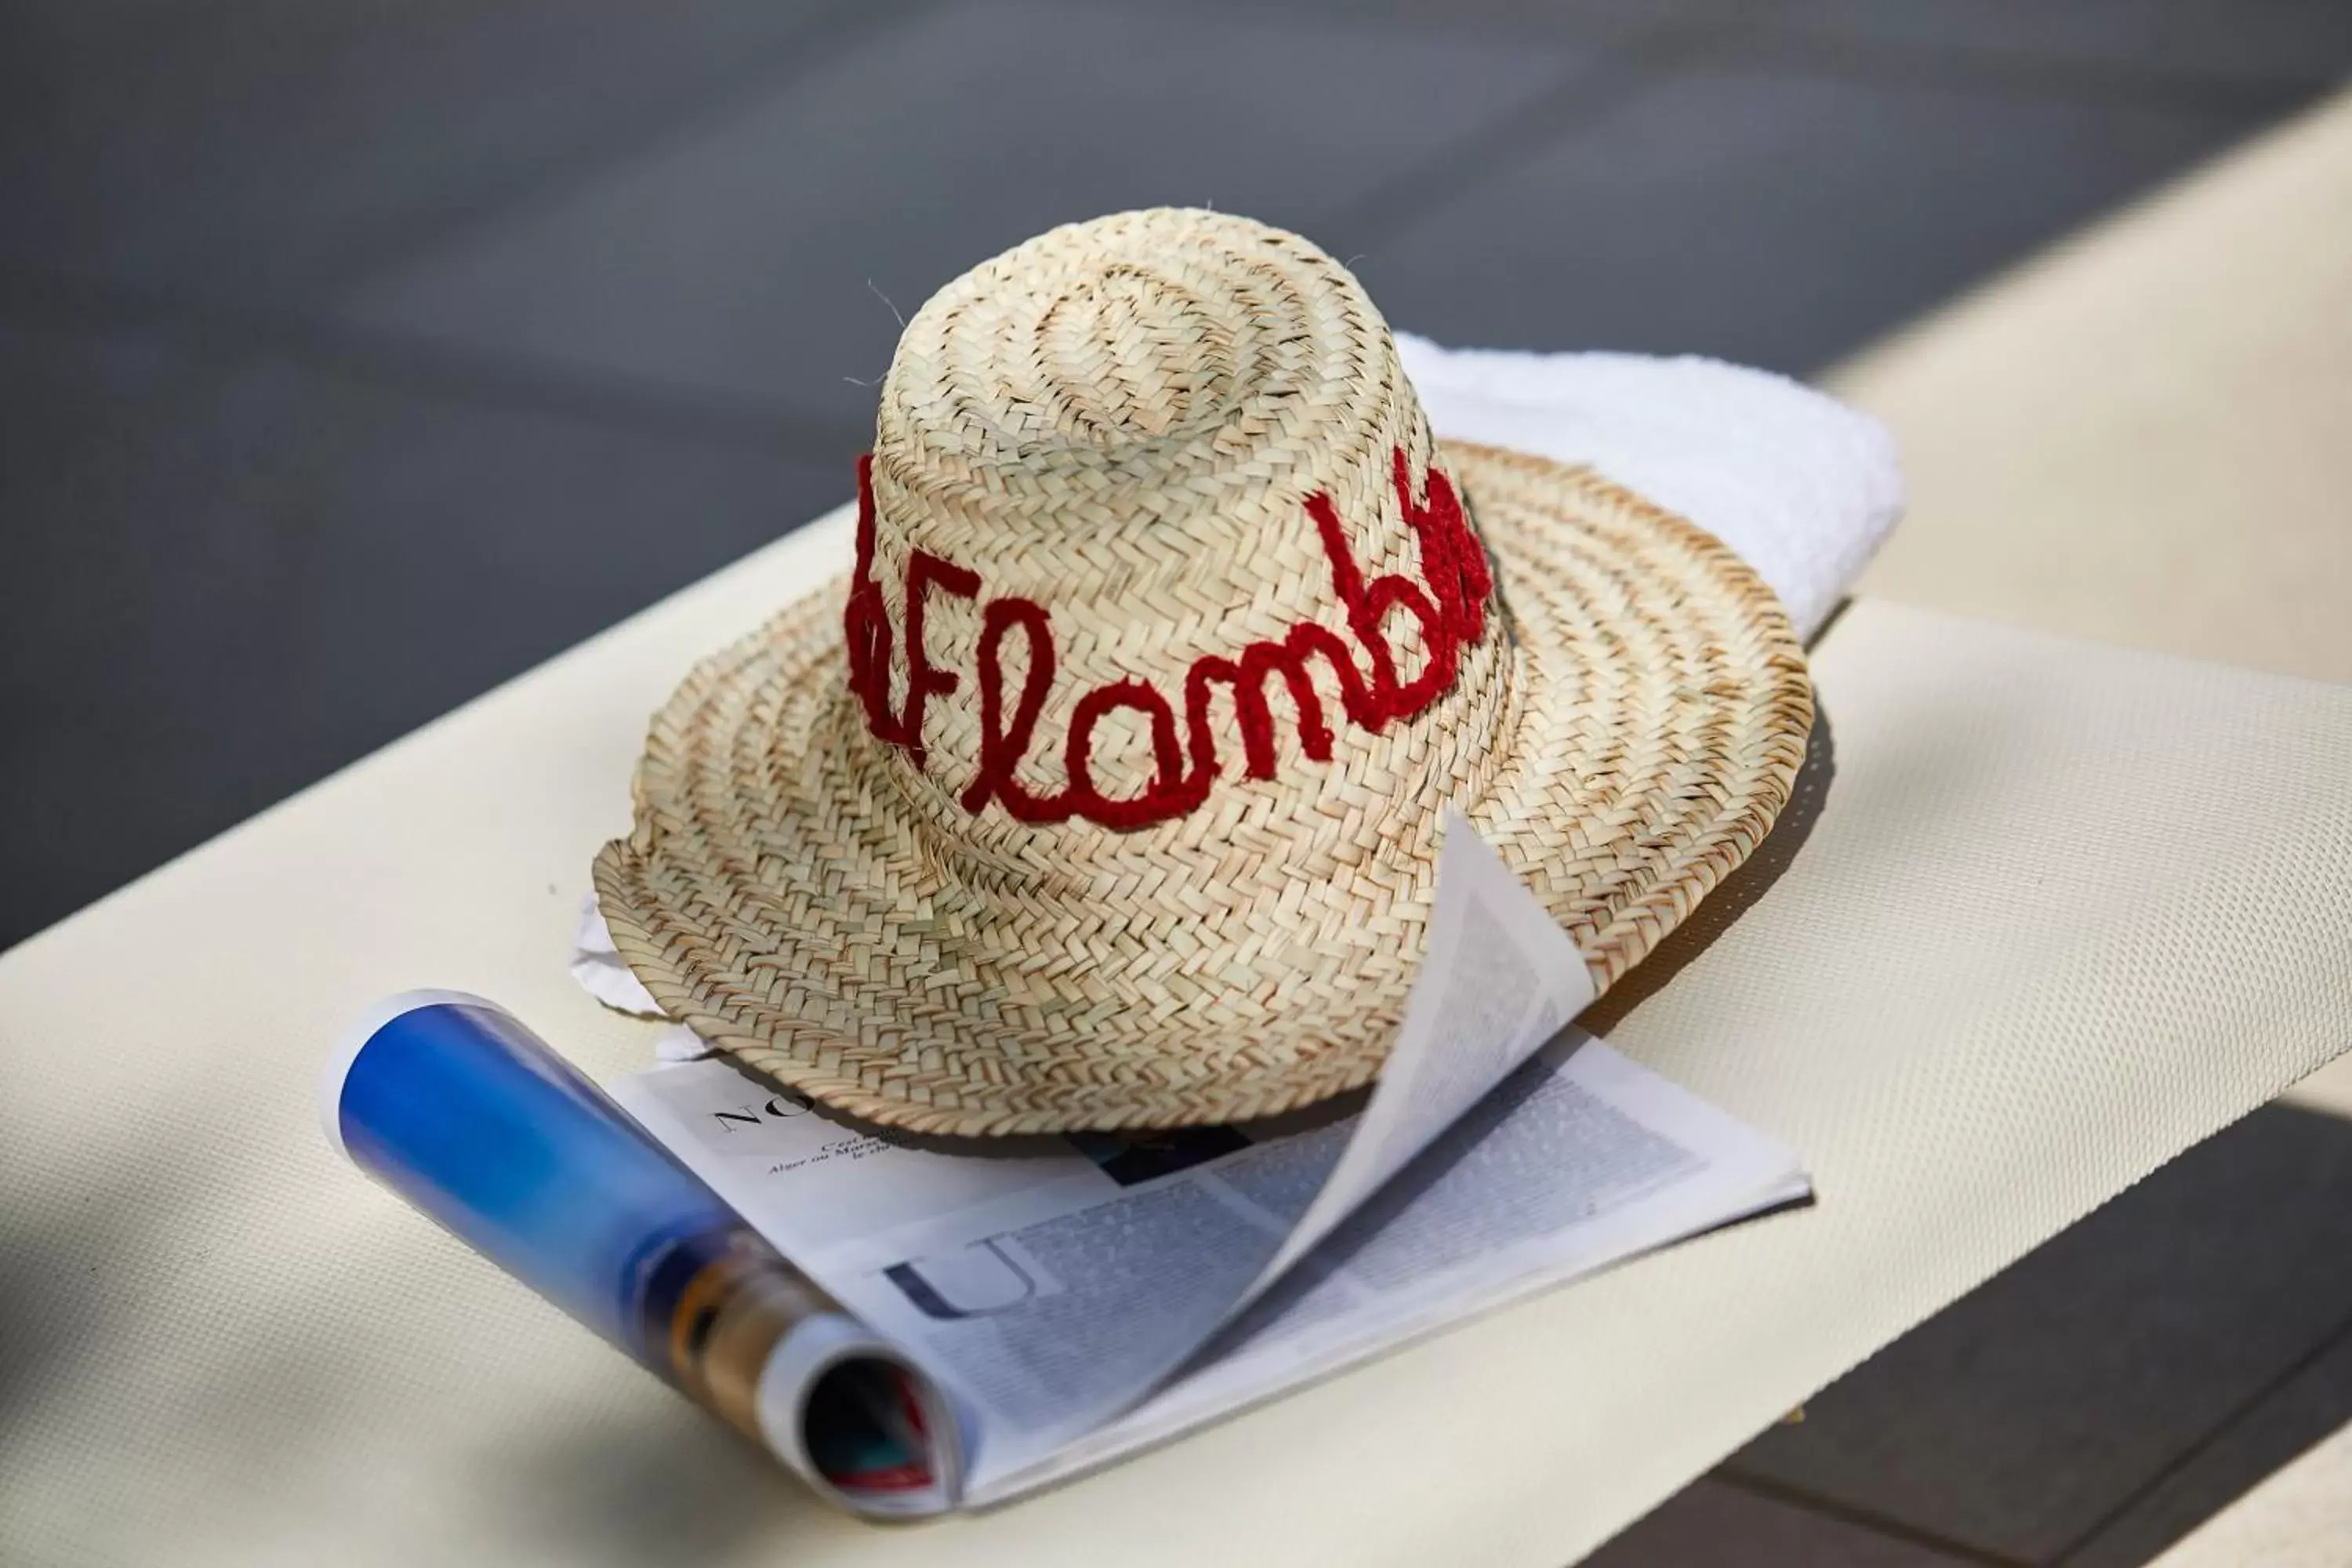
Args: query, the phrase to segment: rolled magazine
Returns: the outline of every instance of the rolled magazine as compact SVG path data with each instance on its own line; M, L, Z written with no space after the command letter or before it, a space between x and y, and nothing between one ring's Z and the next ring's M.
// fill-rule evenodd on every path
M362 1169L511 1274L774 1454L822 1494L858 1514L895 1518L939 1511L961 1492L961 1443L954 1417L935 1384L786 1260L598 1089L501 1007L463 993L419 991L387 999L354 1024L321 1082L326 1136Z

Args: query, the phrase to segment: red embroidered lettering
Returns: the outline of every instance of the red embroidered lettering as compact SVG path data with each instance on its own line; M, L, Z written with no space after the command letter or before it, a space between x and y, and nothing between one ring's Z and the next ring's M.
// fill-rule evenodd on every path
M1065 796L1040 800L1018 783L1013 774L1027 750L1055 674L1055 662L1049 615L1044 606L1023 598L992 600L985 608L977 655L981 712L981 733L976 775L961 798L965 810L977 815L992 798L1000 799L1015 819L1037 825L1065 821L1070 813ZM1022 689L1010 721L1003 715L1001 644L1006 634L1018 626L1027 641L1027 664Z
M924 634L928 590L934 585L961 597L974 597L982 584L978 574L925 552L916 550L908 560L907 594L908 691L898 732L913 763L919 772L927 766L923 722L928 699L957 689L959 676L929 664Z
M893 714L890 705L890 664L895 639L887 605L874 574L876 549L876 511L869 453L858 460L858 507L854 572L844 621L850 689L860 699L871 732L882 740L903 746L919 772L927 766L922 721L929 697L956 690L960 677L929 663L924 635L928 593L933 586L968 599L979 594L982 581L977 573L918 549L910 554L907 571L906 602L908 676L904 711Z
M1349 548L1344 528L1328 496L1318 493L1306 502L1332 565L1335 590L1346 609L1349 626L1371 658L1371 698L1379 716L1365 726L1376 730L1391 718L1419 710L1453 682L1454 674L1453 626L1418 585L1400 574L1386 574L1367 584ZM1401 688L1385 627L1389 611L1400 605L1410 611L1421 627L1430 663L1412 684Z
M1461 648L1483 640L1493 582L1485 552L1453 487L1442 471L1428 470L1425 498L1413 497L1405 453L1392 452L1392 482L1419 551L1422 582L1393 573L1366 581L1330 497L1318 493L1304 503L1329 562L1334 590L1370 668L1360 668L1345 639L1317 622L1301 622L1281 638L1248 644L1235 659L1211 655L1195 659L1183 680L1183 731L1166 695L1148 681L1130 677L1089 689L1075 705L1065 745L1066 788L1056 795L1036 795L1017 780L1055 679L1055 658L1049 611L1033 600L1007 596L985 603L977 655L980 735L976 772L959 799L974 815L995 800L1019 822L1052 825L1076 816L1115 830L1135 829L1187 814L1205 800L1221 770L1209 710L1214 684L1232 689L1247 778L1276 777L1278 745L1266 689L1268 677L1281 674L1297 714L1301 751L1313 762L1332 757L1336 739L1310 667L1318 656L1331 672L1347 721L1370 732L1423 711L1457 679ZM958 689L959 675L929 663L923 616L930 588L975 598L982 586L979 574L919 550L909 556L907 590L907 695L903 713L892 713L889 699L894 637L887 605L873 577L875 517L870 458L860 459L856 561L845 622L850 684L876 737L904 747L919 770L926 765L923 722L928 699ZM1101 720L1122 707L1144 715L1150 725L1153 777L1140 795L1108 797L1094 781L1092 747ZM1386 622L1402 607L1421 629L1428 662L1410 681L1401 680ZM1003 644L1016 629L1024 637L1027 657L1020 690L1006 712Z
M1449 618L1460 645L1472 646L1484 639L1486 602L1492 591L1491 573L1481 541L1476 536L1446 475L1433 468L1427 472L1427 502L1416 503L1412 494L1408 466L1402 447L1392 450L1392 479L1406 521L1412 528L1421 548L1424 576L1440 596L1442 612Z
M858 508L856 534L856 561L844 621L850 689L861 700L871 732L886 742L898 742L902 739L897 716L890 711L889 690L892 633L887 605L872 574L876 547L876 510L871 477L872 457L861 455L857 466Z
M1282 642L1260 641L1245 647L1239 664L1210 655L1196 661L1188 674L1185 692L1189 735L1197 792L1203 798L1219 768L1214 742L1209 729L1209 683L1225 682L1234 692L1236 723L1243 736L1245 777L1266 780L1275 776L1276 742L1272 713L1265 694L1265 678L1278 671L1284 678L1298 717L1302 750L1311 761L1329 761L1335 738L1309 669L1308 659L1320 653L1340 687L1343 710L1352 722L1365 723L1372 709L1360 675L1344 643L1327 628L1311 622L1294 626Z
M1175 716L1166 698L1147 681L1130 679L1094 689L1080 700L1073 714L1065 760L1069 784L1066 797L1075 813L1105 826L1118 829L1138 827L1181 814L1186 808L1178 798L1186 789L1183 754L1178 743ZM1090 768L1093 736L1101 719L1120 707L1145 713L1150 720L1155 763L1154 780L1142 795L1128 799L1107 798L1094 783Z

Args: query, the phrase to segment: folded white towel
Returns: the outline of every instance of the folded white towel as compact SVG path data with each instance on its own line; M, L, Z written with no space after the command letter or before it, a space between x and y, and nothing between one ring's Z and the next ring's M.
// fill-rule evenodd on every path
M1785 604L1801 637L1818 630L1901 513L1904 491L1893 438L1880 423L1811 388L1769 373L1695 357L1662 358L1620 353L1546 353L1449 349L1400 332L1400 356L1436 433L1582 463L1706 529L1754 567Z
M1750 564L1781 599L1801 637L1820 627L1900 514L1904 494L1894 441L1880 423L1809 387L1772 374L1696 357L1663 358L1608 353L1548 353L1448 349L1400 332L1400 356L1436 433L1581 463L1706 529ZM571 972L599 1001L624 1012L659 1016L658 1005L620 960L592 893L583 909ZM664 1034L656 1049L665 1060L703 1054L700 1041L680 1028Z

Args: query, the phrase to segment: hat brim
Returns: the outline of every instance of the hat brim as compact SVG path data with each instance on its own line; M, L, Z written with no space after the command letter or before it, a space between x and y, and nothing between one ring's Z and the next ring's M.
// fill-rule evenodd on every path
M1235 910L1209 888L1099 886L1083 896L1147 900L1144 911L1092 932L1049 928L990 907L992 868L951 863L875 769L844 766L845 754L869 742L844 679L839 585L808 597L696 668L654 720L635 784L636 829L598 855L593 881L617 950L667 1014L749 1066L856 1118L932 1134L998 1134L1226 1122L1277 1114L1375 1079L1393 1038L1426 932L1438 801L1360 855L1346 855L1349 956L1339 969L1292 943L1293 897ZM1568 930L1602 991L1661 940L1762 840L1792 789L1813 716L1806 663L1779 601L1748 568L1706 532L1583 469L1494 447L1444 444L1486 540L1514 645L1513 701L1487 755L1436 774L1468 782L1454 800Z

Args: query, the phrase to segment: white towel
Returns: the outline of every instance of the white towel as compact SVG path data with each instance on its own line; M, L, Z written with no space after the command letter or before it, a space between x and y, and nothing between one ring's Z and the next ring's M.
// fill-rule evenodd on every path
M1400 356L1436 433L1582 463L1706 529L1749 563L1780 597L1801 637L1817 631L1902 512L1902 482L1892 437L1880 423L1814 390L1773 374L1700 358L1447 349L1400 332Z
M1400 332L1400 355L1435 432L1583 464L1708 530L1751 565L1780 596L1802 638L1818 630L1901 513L1904 494L1893 438L1880 423L1813 389L1773 374L1696 357L1664 358L1609 353L1546 353L1449 349ZM619 958L592 893L583 910L571 972L599 1000L623 1012L658 1016L659 1007ZM703 1054L700 1042L681 1028L663 1035L656 1050L667 1060Z

